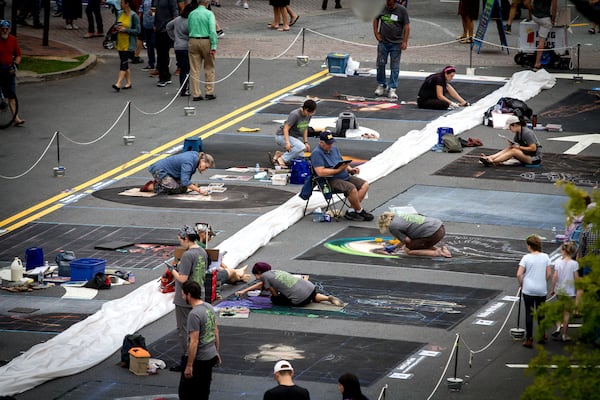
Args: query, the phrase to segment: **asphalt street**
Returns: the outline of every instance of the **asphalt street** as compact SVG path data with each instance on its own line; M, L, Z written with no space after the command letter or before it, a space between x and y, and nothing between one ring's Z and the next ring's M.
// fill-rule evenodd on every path
M305 67L297 65L298 44L293 54L268 61L284 49L299 29L293 30L282 40L283 33L265 30L270 13L266 1L253 1L248 19L229 3L216 11L227 31L218 56L216 100L188 104L187 98L174 98L178 83L162 88L134 65L132 90L115 93L111 87L117 75L118 58L98 48L98 63L84 74L63 79L19 85L19 94L25 126L1 131L0 172L2 179L0 226L6 236L30 224L59 224L173 228L175 238L177 228L203 219L221 232L214 240L215 246L274 207L255 207L212 210L138 207L108 202L92 196L91 192L107 186L138 186L150 179L145 167L159 154L171 151L188 136L202 136L208 153L213 148L230 153L228 159L264 163L267 152L274 150L273 135L278 124L272 121L286 116L259 112L270 101L327 76L321 62L329 51L346 51L364 67L373 67L374 49L316 37L305 49L311 60ZM297 259L299 255L353 224L346 221L316 224L307 216L254 253L245 263L266 261L280 269L311 274L368 278L381 281L418 283L497 290L497 296L449 330L411 325L278 315L252 314L248 320L219 320L223 327L267 328L282 332L269 340L282 340L289 333L339 334L375 340L419 341L424 344L415 355L397 360L397 367L363 390L374 400L384 385L388 385L387 399L516 399L530 381L523 368L509 368L507 364L526 364L535 353L510 338L509 329L516 325L514 313L504 326L511 304L502 298L517 294L516 278L404 266L383 266ZM439 176L434 173L465 154L429 152L372 184L364 207L378 214L401 200L409 204L416 188L455 189L459 194L439 198L440 204L458 213L463 211L460 190L476 190L483 199L485 193L562 196L561 188L549 183ZM179 375L168 371L142 378L115 366L119 358L118 351L98 365L79 374L55 379L18 395L16 399L105 399L176 394ZM551 230L535 228L533 224L490 223L485 214L492 211L508 216L520 205L499 200L501 196L480 205L481 221L445 221L448 234L519 240L534 232L550 238ZM460 33L455 3L429 1L412 4L414 44L443 43ZM370 24L358 21L348 9L321 11L316 0L297 6L307 27L337 38L355 38L372 45ZM561 75L555 86L526 102L534 111L542 110L578 90L598 87L596 64L586 63L598 54L597 37L588 37L583 27L576 27L573 40L588 44L585 71L593 79L573 80L574 71L551 71ZM348 155L379 153L409 131L423 127L425 122L369 118L358 122L381 133L378 142L338 139L338 145ZM452 62L464 73L470 57L464 46L452 43L432 50L425 47L403 55L403 70L433 72ZM211 398L217 400L258 399L274 382L271 376L228 375L215 371ZM6 330L0 331L0 360L8 361L50 336L46 333ZM4 316L15 306L52 310L60 293L15 294L1 291L0 312ZM505 56L489 50L474 56L478 74L507 78L521 69ZM578 130L538 134L545 154L561 154L575 143L548 139L582 135ZM109 291L90 301L62 301L55 307L93 313L119 293ZM175 329L174 315L170 314L140 330L151 344ZM443 370L454 349L457 333L462 339L456 376L465 380L462 390L450 393L445 381L456 373L453 368ZM310 390L313 399L340 398L335 384L300 379L296 382ZM479 126L460 135L481 138L486 147L500 148L505 144L493 128ZM161 268L135 270L139 284L158 278ZM201 184L210 183L209 176L234 165L220 165L217 158L217 169L196 177ZM256 56L250 62L251 91L243 86L248 79L248 61L242 58L249 47ZM598 142L579 151L580 156L598 156ZM551 217L542 203L530 218L541 220ZM300 190L296 184L277 188L293 194ZM65 166L65 177L55 177L53 167ZM561 343L548 342L547 350L561 352ZM86 52L87 41L71 41L72 45ZM256 133L238 133L240 127L261 128ZM184 107L195 106L195 116L186 115ZM133 143L125 146L123 136L136 136ZM250 182L246 184L267 188L266 183ZM230 295L235 289L228 286L223 295ZM50 140L59 131L60 143ZM471 364L468 349L475 351ZM356 365L357 360L347 360L348 365ZM56 31L59 38L68 33ZM10 259L0 260L7 267ZM483 318L490 324L476 323Z

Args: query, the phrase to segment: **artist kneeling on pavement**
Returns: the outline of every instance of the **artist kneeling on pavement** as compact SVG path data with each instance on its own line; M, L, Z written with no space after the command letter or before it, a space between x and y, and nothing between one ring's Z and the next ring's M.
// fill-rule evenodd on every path
M332 191L339 193L343 193L350 203L350 207L344 217L349 220L358 221L370 221L374 219L373 215L363 209L361 204L367 194L369 186L368 182L356 176L360 173L360 169L349 164L343 164L336 168L334 167L344 160L343 159L338 149L332 145L335 141L331 131L325 131L320 133L320 139L319 146L311 154L311 160L312 166L316 174L320 177L328 178Z
M337 306L343 306L342 301L336 297L331 295L327 296L318 292L314 284L308 280L281 270L272 270L270 264L263 262L256 262L251 271L259 282L237 292L236 295L240 296L252 290L265 289L269 290L271 294L271 300L273 304L284 306L305 306L313 302L319 303L325 301Z
M418 214L411 214L397 215L392 212L385 212L379 216L378 223L378 227L381 233L389 232L401 242L396 246L396 249L400 248L408 255L436 257L441 256L449 258L452 256L446 246L435 247L445 236L445 229L442 221L436 218L426 216Z
M197 192L204 195L208 195L208 191L191 182L192 175L197 171L201 173L209 168L213 168L215 164L213 156L203 152L191 151L187 151L182 153L176 154L160 160L152 164L148 169L154 179L146 183L140 190L142 192L149 192L173 194L178 194L185 193L189 190Z

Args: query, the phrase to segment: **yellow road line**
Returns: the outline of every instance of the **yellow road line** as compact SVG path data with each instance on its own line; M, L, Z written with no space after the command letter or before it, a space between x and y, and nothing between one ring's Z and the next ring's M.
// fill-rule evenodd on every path
M0 228L6 231L12 231L32 221L48 214L63 206L65 204L56 204L39 212L35 212L76 193L87 189L91 186L108 178L121 179L146 168L161 157L166 157L162 152L179 144L184 139L201 134L200 138L205 139L226 128L252 116L261 109L267 107L269 101L305 84L316 80L320 82L326 79L327 70L323 70L304 79L281 89L233 111L198 128L166 143L145 154L137 157L75 187L71 191L58 194L1 221ZM29 215L31 216L22 220Z

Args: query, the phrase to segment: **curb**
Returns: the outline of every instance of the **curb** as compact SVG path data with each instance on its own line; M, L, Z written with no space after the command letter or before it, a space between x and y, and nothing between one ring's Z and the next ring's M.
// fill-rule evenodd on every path
M57 80L71 77L81 75L93 68L97 63L97 57L93 54L87 54L88 58L81 64L75 68L63 71L44 74L39 74L29 71L20 72L17 78L17 83L21 84L26 83L32 83Z

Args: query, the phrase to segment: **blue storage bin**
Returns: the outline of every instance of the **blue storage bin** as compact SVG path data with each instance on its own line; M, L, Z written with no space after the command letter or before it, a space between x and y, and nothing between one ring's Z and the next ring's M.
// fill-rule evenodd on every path
M348 62L349 55L344 53L331 52L327 54L327 61L329 73L344 74L346 70Z
M453 132L453 128L449 127L439 127L437 128L438 140L438 144L443 145L442 137L447 134L454 134Z
M293 160L292 163L290 182L292 184L304 184L305 180L310 176L310 163L308 159L299 158Z
M199 138L188 138L184 140L183 148L182 150L183 152L190 151L194 151L199 152L203 150L202 139L198 137Z
M70 262L70 267L71 281L87 281L91 279L98 273L105 273L106 260L101 259L85 258L80 259L76 259Z

